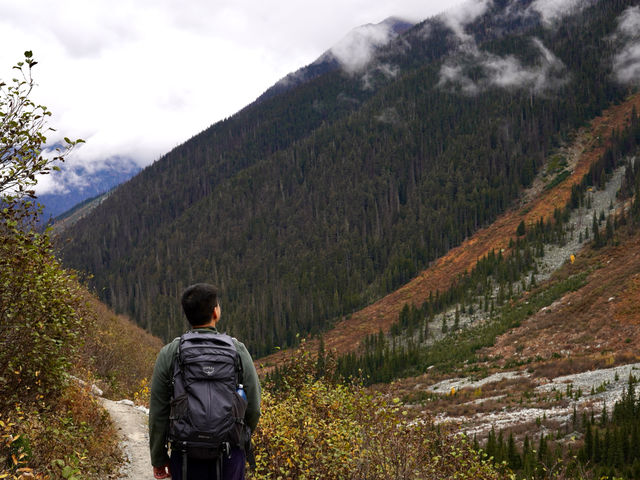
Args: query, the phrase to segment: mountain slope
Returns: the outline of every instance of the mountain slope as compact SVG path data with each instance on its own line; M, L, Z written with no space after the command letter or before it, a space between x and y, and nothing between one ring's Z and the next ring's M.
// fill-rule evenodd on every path
M376 302L342 319L335 327L323 334L324 347L342 354L357 350L362 340L381 331L386 333L397 320L400 312L407 303L419 306L436 291L444 292L463 274L472 270L478 260L493 250L498 251L506 249L515 236L518 225L523 222L527 225L536 224L541 218L546 221L552 219L555 210L564 208L571 197L572 186L579 184L592 166L604 153L613 135L625 128L634 109L640 112L640 94L635 94L627 100L606 110L579 133L567 149L572 174L551 189L544 189L537 185L528 192L531 198L518 207L508 211L489 226L479 231L443 256L409 282ZM290 353L283 351L260 359L265 366L280 364ZM311 340L308 348L316 349L318 341Z
M611 80L611 68L618 46L604 39L617 28L617 19L632 2L601 2L563 21L562 28L548 29L506 2L500 2L458 30L437 19L414 27L381 51L362 76L330 73L245 110L182 145L112 194L99 208L68 231L72 240L62 248L67 263L95 274L95 286L115 309L130 312L140 324L167 339L183 328L177 300L181 288L194 281L215 281L224 289L226 328L247 341L258 355L268 353L276 346L295 343L295 334L322 331L337 318L361 308L410 280L432 261L493 220L530 184L549 151L569 132L624 95L625 89Z

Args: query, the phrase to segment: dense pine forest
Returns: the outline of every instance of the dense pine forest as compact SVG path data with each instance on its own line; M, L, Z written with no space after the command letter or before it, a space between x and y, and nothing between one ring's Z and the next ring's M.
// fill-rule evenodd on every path
M532 181L548 153L605 107L624 98L629 89L615 79L611 69L622 42L615 35L621 14L636 1L599 1L550 27L526 10L530 2L497 1L459 35L439 19L431 19L407 31L379 53L366 72L352 76L335 69L297 87L254 104L177 147L123 186L57 241L66 264L90 274L98 294L118 311L128 313L143 327L167 340L184 329L178 302L181 289L197 280L217 283L223 291L224 328L243 339L257 356L296 342L296 334L317 333L331 325L332 321L369 303L408 281L429 263L498 217ZM506 64L520 68L517 80L504 75Z

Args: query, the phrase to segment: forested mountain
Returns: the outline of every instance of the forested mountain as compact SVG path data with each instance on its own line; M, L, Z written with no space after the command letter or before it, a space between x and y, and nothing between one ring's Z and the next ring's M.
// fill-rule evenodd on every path
M118 189L91 214L66 231L59 244L66 264L91 273L98 293L118 311L129 313L140 325L167 339L183 329L178 299L182 288L196 281L213 281L223 289L224 328L246 341L256 355L268 354L275 346L294 344L296 334L321 331L337 319L397 288L434 260L505 210L531 182L551 148L609 104L621 100L630 88L621 58L628 39L622 26L636 0L605 0L581 3L559 21L536 9L538 2L495 0L471 17L441 16L417 25L378 50L365 68L355 71L331 70L286 91L254 103L231 118L214 125L173 150Z

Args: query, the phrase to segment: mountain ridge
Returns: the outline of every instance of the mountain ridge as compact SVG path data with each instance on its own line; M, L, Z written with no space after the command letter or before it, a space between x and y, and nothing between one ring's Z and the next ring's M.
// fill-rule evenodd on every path
M362 30L369 27L383 27L389 31L389 41L416 25L401 18L392 16L377 24L368 24L357 27L338 43L322 54L314 61L310 64L286 75L263 93L251 104L257 104L297 87L322 75L342 68L340 61L333 52L339 43L349 39L350 36L356 34ZM371 54L375 56L375 45ZM382 46L386 45L385 41Z

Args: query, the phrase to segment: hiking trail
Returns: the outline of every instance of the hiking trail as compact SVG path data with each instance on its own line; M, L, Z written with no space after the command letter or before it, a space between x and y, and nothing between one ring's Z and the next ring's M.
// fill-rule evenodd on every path
M149 454L148 414L139 407L135 407L131 400L122 400L118 402L101 398L102 405L109 413L120 438L120 443L126 458L125 462L121 468L119 478L127 480L150 480L154 478Z

